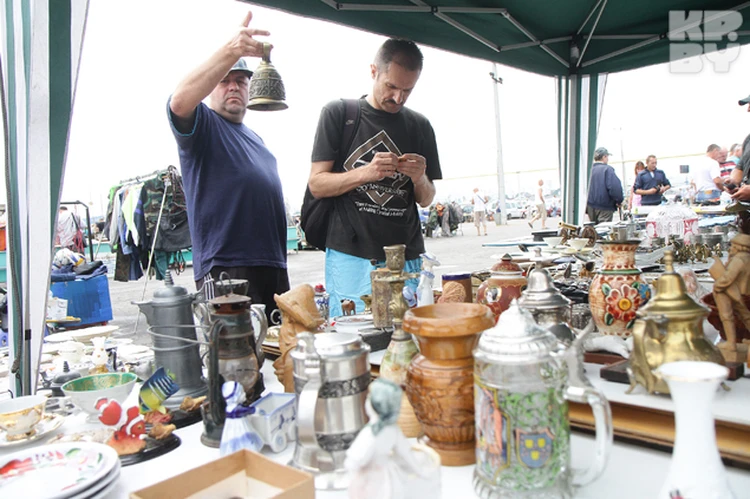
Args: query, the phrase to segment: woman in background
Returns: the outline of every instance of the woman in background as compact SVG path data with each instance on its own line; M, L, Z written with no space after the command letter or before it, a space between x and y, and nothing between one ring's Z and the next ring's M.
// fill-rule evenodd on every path
M629 202L629 210L632 211L633 207L641 206L641 195L634 193L636 187L631 186ZM645 169L645 165L642 161L638 161L635 166L634 171L635 169L635 177L637 178L639 173Z

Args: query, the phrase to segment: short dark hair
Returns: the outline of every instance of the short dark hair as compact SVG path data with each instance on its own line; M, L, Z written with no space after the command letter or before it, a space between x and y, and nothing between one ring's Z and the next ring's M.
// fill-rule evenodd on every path
M376 54L374 62L379 71L385 71L390 63L393 62L401 66L410 71L421 71L423 66L423 56L419 48L413 41L397 38L390 38L383 43Z
M708 147L706 152L709 153L720 149L720 147L716 144L710 144Z

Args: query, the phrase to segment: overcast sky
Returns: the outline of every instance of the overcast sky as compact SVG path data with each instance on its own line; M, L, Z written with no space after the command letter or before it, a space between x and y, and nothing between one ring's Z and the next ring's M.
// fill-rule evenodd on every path
M332 99L359 97L372 89L369 65L384 37L229 0L133 0L126 2L91 0L83 49L64 182L63 199L90 202L94 215L106 208L108 189L121 180L178 164L176 146L166 119L166 100L181 78L231 37L249 8L255 13L251 26L271 31L272 62L285 81L289 110L272 113L248 112L244 122L259 134L277 158L285 195L293 209L300 204L309 171L312 142L321 106ZM620 159L620 141L626 160L642 159L651 152L661 158L699 153L712 141L726 146L741 141L750 130L750 117L736 102L750 92L746 77L750 68L750 48L746 47L728 73L718 74L707 63L699 74L671 74L667 64L609 76L598 142ZM444 180L438 183L438 199L466 194L476 185L496 195L496 131L490 63L424 47L425 66L408 106L428 116L436 132ZM539 177L551 187L558 187L555 80L500 66L502 135L507 191L517 192ZM662 159L659 164L670 168L684 161Z

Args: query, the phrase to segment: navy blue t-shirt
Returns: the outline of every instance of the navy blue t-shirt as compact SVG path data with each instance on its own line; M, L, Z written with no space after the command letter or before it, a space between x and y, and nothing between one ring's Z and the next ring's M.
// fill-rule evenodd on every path
M171 128L178 145L192 241L194 280L200 280L215 266L239 267L250 266L262 266L286 268L286 214L283 195L275 157L265 146L261 138L245 125L228 121L202 103L197 107L194 127L190 133L183 134L174 125L168 101L167 108Z

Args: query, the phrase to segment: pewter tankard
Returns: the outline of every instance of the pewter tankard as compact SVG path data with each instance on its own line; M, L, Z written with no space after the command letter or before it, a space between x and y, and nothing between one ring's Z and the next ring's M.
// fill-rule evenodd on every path
M316 489L346 489L349 484L349 477L344 467L346 452L359 432L367 422L365 407L368 386L370 381L369 347L358 334L340 333L320 333L315 335L306 332L298 334L296 349L292 351L295 391L297 395L297 441L291 465L314 475Z

